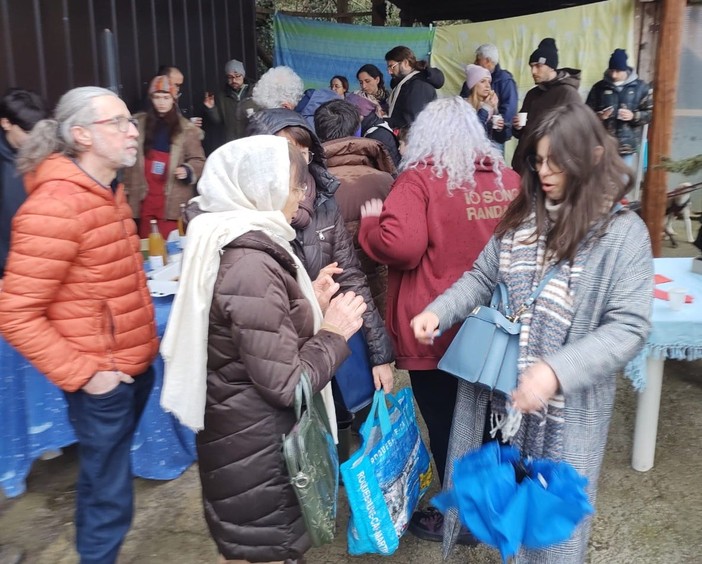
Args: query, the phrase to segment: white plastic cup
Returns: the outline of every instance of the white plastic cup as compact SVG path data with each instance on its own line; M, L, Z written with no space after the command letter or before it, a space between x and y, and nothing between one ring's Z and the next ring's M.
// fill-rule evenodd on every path
M499 126L499 122L502 118L502 116L498 114L494 114L491 119L492 121L492 128L496 130Z
M528 113L526 112L521 112L517 114L518 116L518 123L519 127L523 127L526 126Z
M200 117L191 117L190 119L191 123L192 123L198 127L202 127L202 118Z
M670 307L673 311L677 311L681 310L685 302L687 291L685 288L675 287L668 290L668 299Z

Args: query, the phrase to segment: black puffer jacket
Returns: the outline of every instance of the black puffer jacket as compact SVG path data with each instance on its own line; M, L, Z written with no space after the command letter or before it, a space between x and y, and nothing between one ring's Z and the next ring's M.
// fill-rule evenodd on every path
M653 92L650 84L640 79L635 71L630 68L628 78L620 85L614 84L608 71L604 74L604 78L593 86L585 103L595 111L599 112L609 107L613 108L611 116L603 122L609 133L619 139L619 154L632 154L638 151L641 141L641 129L643 125L650 123L652 117L653 103ZM617 119L617 111L622 108L628 109L634 113L633 120L625 121Z
M429 67L420 71L402 84L387 122L394 129L399 129L411 126L416 117L427 104L437 98L437 90L443 86L445 79L441 69ZM393 82L400 82L394 78ZM393 90L398 87L394 85Z
M197 447L206 521L221 554L228 559L241 559L253 562L267 562L298 558L311 546L281 453L283 435L289 433L295 422L294 393L302 371L308 374L315 391L321 390L350 351L341 335L322 330L313 336L314 319L311 306L297 283L294 262L288 253L259 230L242 235L224 248L215 285L209 319L207 393L204 430L197 434Z
M340 183L326 168L324 149L316 136L304 119L297 113L284 109L261 110L252 116L249 126L249 134L275 134L285 127L299 126L309 131L312 137L313 162L308 166L316 188L316 193L309 222L304 228L299 228L293 220L297 235L293 248L313 281L322 268L335 261L345 271L335 277L341 292L352 291L362 295L367 305L363 318L363 329L369 349L371 366L376 366L392 362L394 358L393 348L382 319L374 304L368 284L353 246L353 239L346 229L343 218L334 197Z

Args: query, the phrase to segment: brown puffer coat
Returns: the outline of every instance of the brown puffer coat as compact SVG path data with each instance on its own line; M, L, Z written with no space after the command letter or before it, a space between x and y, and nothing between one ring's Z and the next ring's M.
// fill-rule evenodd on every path
M167 170L168 179L165 188L165 194L166 200L164 209L165 217L160 219L177 220L181 213L180 206L196 195L195 187L204 167L205 161L205 154L201 143L202 131L185 118L179 115L181 130L173 139L170 146L169 159ZM148 187L145 176L144 147L144 134L146 127L147 113L139 113L135 115L139 123L138 156L135 165L124 170L124 185L134 219L141 217L141 205L148 191ZM190 182L179 180L174 175L175 171L180 165L190 169Z
M340 186L334 195L344 218L345 225L353 239L355 251L367 280L373 299L380 314L384 319L386 311L387 285L388 266L373 261L361 248L358 242L358 232L360 225L360 208L366 201L377 198L384 201L390 192L397 171L387 150L380 142L371 139L354 137L347 137L328 141L323 144L326 155L328 170L340 180Z
M261 232L249 232L229 244L222 256L209 318L207 398L204 429L196 436L206 521L220 552L225 558L264 562L299 558L311 546L282 457L282 436L290 431L296 421L293 409L294 391L302 371L306 371L316 392L323 387L350 352L342 336L325 331L313 335L313 312L295 279L295 264L289 254Z
M121 187L114 193L91 178L65 156L53 155L39 165L35 172L26 176L25 183L29 196L14 218L12 226L12 242L0 299L0 334L61 389L72 392L82 388L97 370L119 370L135 377L147 369L157 354L158 344L153 305L147 288L139 242L130 210Z

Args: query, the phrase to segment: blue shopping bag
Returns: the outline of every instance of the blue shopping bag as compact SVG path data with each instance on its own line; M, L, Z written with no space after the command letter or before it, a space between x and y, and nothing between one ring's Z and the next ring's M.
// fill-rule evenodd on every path
M387 395L381 390L375 393L372 406L367 419L360 429L362 445L350 459L341 465L341 472L349 502L351 513L347 534L348 549L351 556L371 553L389 555L395 552L421 497L431 484L432 471L428 452L422 440L416 419L411 388L404 388L395 395ZM391 404L389 409L386 400Z
M374 381L369 358L369 350L362 330L358 330L347 342L352 354L340 365L335 374L332 386L336 387L346 409L352 413L356 413L372 403L375 391Z

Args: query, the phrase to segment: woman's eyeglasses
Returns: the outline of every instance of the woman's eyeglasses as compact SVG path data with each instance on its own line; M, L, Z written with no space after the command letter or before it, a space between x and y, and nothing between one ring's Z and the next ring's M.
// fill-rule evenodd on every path
M308 165L311 164L312 161L314 157L315 153L309 150L310 149L303 148L301 151Z
M302 195L304 195L308 189L308 186L306 185L301 185L303 186L293 188L293 191L297 192Z
M546 164L551 172L557 174L563 172L563 169L554 162L550 157L544 158L537 155L527 155L526 160L527 164L530 170L534 172L539 173L543 165Z
M116 117L99 120L91 122L93 124L108 124L117 126L118 131L124 133L128 132L130 124L138 129L138 121L135 117L116 116Z

